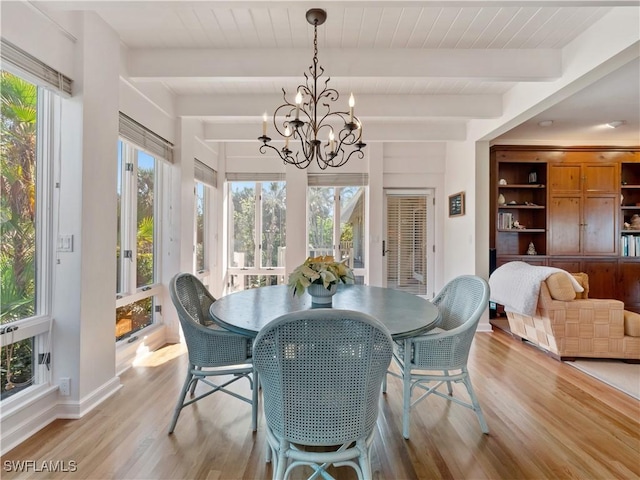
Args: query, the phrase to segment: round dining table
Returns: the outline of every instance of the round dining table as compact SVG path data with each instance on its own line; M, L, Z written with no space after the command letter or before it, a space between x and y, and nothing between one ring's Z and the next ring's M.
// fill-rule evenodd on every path
M350 284L339 284L336 294L332 298L331 308L359 311L375 317L387 327L393 339L398 340L421 334L435 327L440 319L438 307L427 300L412 294L388 288ZM297 311L328 307L312 304L310 295L305 292L302 296L294 296L286 284L256 288L235 292L217 299L210 307L210 314L215 322L233 332L253 337L267 324L282 315Z

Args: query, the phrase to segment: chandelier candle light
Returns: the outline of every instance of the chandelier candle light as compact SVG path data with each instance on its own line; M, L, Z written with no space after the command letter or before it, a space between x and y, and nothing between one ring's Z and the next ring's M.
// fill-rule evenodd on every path
M268 115L264 112L262 134L258 139L264 144L260 146L260 153L265 154L268 148L276 152L285 163L294 165L301 169L306 168L315 160L322 171L328 167L339 167L345 164L355 152L360 159L364 158L363 148L367 145L362 140L362 123L354 114L355 100L352 93L348 100L349 112L332 111L329 102L337 102L339 94L335 89L327 87L331 77L320 79L324 72L324 68L318 64L317 27L326 21L326 11L319 9L309 9L306 14L307 22L314 26L314 48L313 63L309 68L309 73L304 73L305 83L298 86L293 104L288 100L286 90L282 89L285 103L275 110L273 118L274 127L278 134L284 138L284 147L280 150L268 143L272 140L267 134ZM296 148L295 152L289 148L291 139L292 148ZM318 138L326 138L325 144ZM319 80L322 86L320 91L318 86ZM282 121L280 125L278 118Z

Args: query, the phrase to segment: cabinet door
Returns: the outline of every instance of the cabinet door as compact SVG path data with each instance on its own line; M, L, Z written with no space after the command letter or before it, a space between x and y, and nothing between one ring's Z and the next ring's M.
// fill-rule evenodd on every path
M548 229L548 239L547 243L549 255L573 255L580 254L580 233L581 228L580 224L581 212L580 197L560 196L550 198Z
M548 265L552 267L559 268L571 273L580 273L582 270L582 261L579 259L564 259L550 258L548 261Z
M598 164L594 165L588 164L583 167L584 181L583 185L585 193L614 193L618 192L618 180L619 176L617 172L617 165L615 164L604 165Z
M585 197L583 207L584 228L583 233L583 253L589 255L617 255L619 240L617 225L617 212L619 200L616 196L600 196L590 195Z
M551 193L580 193L582 190L581 186L582 184L581 179L582 173L580 164L549 164L549 187Z
M640 313L640 262L628 260L619 261L619 273L620 283L619 294L616 298L622 300L625 304L625 309L639 313Z
M619 297L620 286L616 284L617 261L613 260L585 260L584 263L583 271L588 274L589 280L589 298L611 299L615 299Z

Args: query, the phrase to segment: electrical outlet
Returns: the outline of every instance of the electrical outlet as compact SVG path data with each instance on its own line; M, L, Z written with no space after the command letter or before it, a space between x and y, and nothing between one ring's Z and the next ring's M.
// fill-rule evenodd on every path
M59 389L60 395L65 396L69 396L70 394L70 378L66 377L61 377L60 380Z

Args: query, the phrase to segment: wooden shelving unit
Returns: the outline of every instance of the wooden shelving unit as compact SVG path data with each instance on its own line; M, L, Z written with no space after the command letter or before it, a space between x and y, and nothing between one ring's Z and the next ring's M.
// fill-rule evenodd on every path
M572 272L586 272L589 276L591 298L614 298L624 301L626 309L640 313L640 256L625 256L622 247L624 237L640 237L640 230L625 228L624 223L630 223L632 215L640 215L640 148L607 147L497 146L491 148L492 165L490 177L492 192L490 247L495 250L495 266L511 261L520 260L531 264L557 267ZM526 255L530 243L534 244L537 255ZM533 171L536 183L528 183ZM516 220L525 228L513 228ZM504 202L499 204L500 195Z

